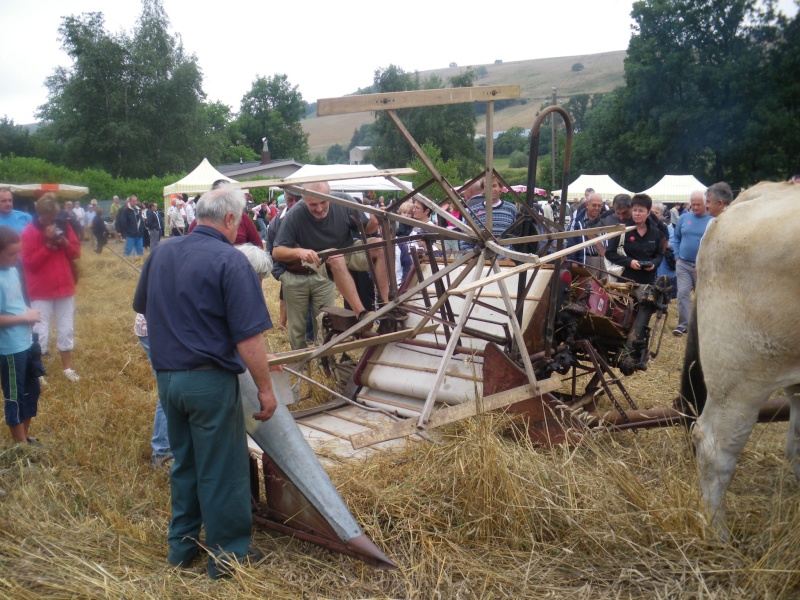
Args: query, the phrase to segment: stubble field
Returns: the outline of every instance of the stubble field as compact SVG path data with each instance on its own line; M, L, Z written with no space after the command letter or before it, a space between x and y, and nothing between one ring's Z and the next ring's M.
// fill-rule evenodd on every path
M137 279L137 271L107 251L98 257L85 245L77 296L75 368L82 378L77 384L66 381L53 361L32 431L44 444L41 448L11 446L7 433L0 444L0 580L0 597L15 598L688 598L800 598L800 520L798 486L782 457L786 424L758 425L744 452L729 497L729 518L735 542L726 545L715 539L699 509L695 466L686 434L681 428L593 436L571 449L536 450L501 434L509 425L508 419L490 414L447 430L436 444L412 444L404 451L328 468L332 479L365 532L401 567L397 571L379 572L353 559L258 528L253 542L268 554L268 561L256 567L239 569L231 580L210 581L200 560L191 571L177 571L165 564L169 500L168 472L151 469L149 441L156 395L152 372L134 333L130 302ZM667 336L659 358L649 371L626 381L643 407L669 403L677 392L682 341ZM271 352L289 349L285 333L274 330L264 335ZM269 308L277 321L277 283L270 279L264 286Z

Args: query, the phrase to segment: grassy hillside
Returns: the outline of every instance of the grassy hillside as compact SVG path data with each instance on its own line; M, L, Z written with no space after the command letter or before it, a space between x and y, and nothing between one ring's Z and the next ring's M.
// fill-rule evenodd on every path
M608 53L529 60L483 65L489 73L477 81L477 85L496 85L519 84L521 88L521 96L527 100L527 104L511 106L495 113L495 131L502 131L514 126L529 128L533 122L541 104L550 97L552 87L556 86L559 98L564 99L578 93L606 93L623 84L623 66L626 52L622 50ZM335 142L347 147L355 129L361 125L372 121L373 117L371 113L352 114L310 118L303 121L303 128L309 135L310 150L312 154L324 154ZM423 77L434 74L445 80L461 72L469 66L477 69L480 65L466 65L453 68L447 68L420 72ZM477 133L485 134L485 123L482 118L477 121ZM584 70L574 73L571 69L574 63L584 64Z

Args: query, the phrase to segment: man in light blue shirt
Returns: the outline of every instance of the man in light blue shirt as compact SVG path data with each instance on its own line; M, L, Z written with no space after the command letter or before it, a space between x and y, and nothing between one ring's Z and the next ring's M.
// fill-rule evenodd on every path
M700 191L696 191L691 194L690 201L690 211L681 215L675 228L675 243L674 250L676 258L677 293L679 321L677 326L673 331L674 336L681 336L685 334L688 328L691 309L691 292L696 286L696 274L695 263L701 240L712 217L707 213L705 204L704 193Z
M13 209L13 197L10 188L0 188L0 225L9 226L17 232L21 234L23 230L32 220L32 216L27 213Z

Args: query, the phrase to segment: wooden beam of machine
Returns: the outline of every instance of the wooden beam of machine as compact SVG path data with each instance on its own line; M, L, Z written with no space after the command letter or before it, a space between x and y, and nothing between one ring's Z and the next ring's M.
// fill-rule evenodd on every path
M515 403L537 396L531 385L524 385L484 397L481 402L474 401L438 409L432 412L424 428L427 430L471 417L479 413L499 409ZM351 435L350 440L355 450L384 441L406 437L420 432L416 418L411 418L376 429ZM539 381L539 392L543 394L559 389L562 384L560 376L554 375L548 379Z
M339 180L359 179L375 177L396 177L417 174L416 170L408 168L398 168L394 169L388 169L367 171L349 172L334 174L327 174L321 179L319 175L315 175L303 177L288 177L284 178L241 182L234 182L230 184L243 188L282 187L325 181L329 182Z
M516 99L520 98L520 85L503 85L499 86L462 87L439 89L357 95L334 98L324 98L317 101L317 116L322 116L351 113L421 107L476 102Z
M414 328L410 328L380 335L362 338L347 342L343 342L329 348L316 356L323 357L383 344L405 340L409 338L413 338L416 334ZM295 350L277 354L274 358L268 360L268 365L271 366L295 363L305 359L313 353L316 348L309 348L307 349ZM428 325L422 329L421 333L431 333L435 331L437 327L436 325Z
M393 110L387 110L386 115L393 123L409 145L411 146L412 150L425 166L453 204L473 231L474 235L482 239L486 239L487 235L493 238L490 234L484 234L470 212L464 206L460 197L450 186L431 161Z
M524 368L528 377L529 382L537 394L541 393L534 371L530 357L527 351L520 325L516 317L515 311L508 291L504 280L498 280L498 284L512 330L513 336L517 344L518 350L521 356ZM496 260L494 260L491 267L496 273L501 272Z
M580 236L598 235L615 231L621 234L625 229L625 224L617 224L615 225L577 230L559 231L551 233L534 235L514 238L506 238L497 240L497 244L502 246L550 240L563 239Z
M620 233L615 231L578 244L569 248L541 257L539 264L527 263L519 265L472 283L467 284L449 290L449 294L463 295L474 289L490 284L544 264L569 255L576 251L599 242L605 241L612 238L620 235ZM635 228L635 226L630 226L625 229L626 232Z
M474 267L483 268L483 262L479 266L477 261L483 257L479 256L474 259L469 261L452 283L452 287L456 287L465 279ZM436 299L438 300L432 305L428 311L428 315L433 316L447 302L449 302L449 294L446 289L444 294ZM424 317L417 325L414 330L415 338L428 323L431 319L428 317Z

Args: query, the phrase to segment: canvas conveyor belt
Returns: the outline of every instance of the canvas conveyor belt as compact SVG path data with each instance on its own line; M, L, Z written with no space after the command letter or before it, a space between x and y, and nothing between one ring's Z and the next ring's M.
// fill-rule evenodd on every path
M418 419L426 398L435 382L437 370L442 362L446 340L444 324L439 323L434 331L419 334L414 340L387 343L365 351L354 377L358 390L353 399L368 408L361 408L337 399L328 405L295 414L296 421L305 438L320 457L339 460L363 458L375 452L386 451L404 445L405 439L420 440L419 436L387 441L356 450L350 444L350 436L386 426L400 419ZM483 359L481 355L487 341L473 335L461 334L459 349L449 361L437 399L437 406L454 405L472 402L483 388ZM507 320L499 290L495 284L486 287L480 297L481 304L473 303L469 327L497 338L506 338ZM553 272L543 269L538 272L524 303L522 329L526 329ZM464 309L463 297L450 296L452 311L457 315ZM411 310L404 327L413 328L424 318ZM420 293L407 304L425 310L425 298ZM512 300L516 302L517 276L507 281ZM427 289L429 302L437 301L436 291L433 286ZM430 265L423 265L423 277L430 276ZM487 266L483 274L490 273Z

